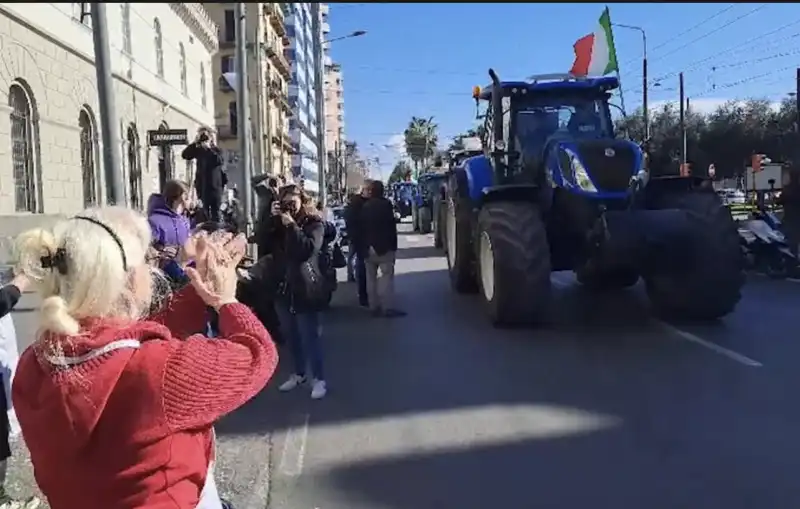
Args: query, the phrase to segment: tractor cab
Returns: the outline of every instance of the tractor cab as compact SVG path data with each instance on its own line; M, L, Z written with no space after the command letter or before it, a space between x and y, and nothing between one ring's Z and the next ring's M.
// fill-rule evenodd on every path
M486 145L490 147L491 161L495 169L495 185L518 184L564 187L582 193L599 193L607 197L608 193L626 193L632 176L637 173L642 160L640 147L628 141L616 139L609 106L610 92L620 86L616 77L579 78L571 75L552 74L529 77L527 81L502 82L493 78L493 84L483 89L475 88L472 94L478 105L482 99L489 102L485 116Z

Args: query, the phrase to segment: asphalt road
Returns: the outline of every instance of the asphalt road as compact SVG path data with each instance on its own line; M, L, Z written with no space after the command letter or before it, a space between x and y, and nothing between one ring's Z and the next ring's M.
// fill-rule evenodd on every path
M552 325L539 330L497 331L488 326L476 297L453 295L448 285L445 260L432 249L430 236L403 234L397 269L398 302L410 315L400 319L373 319L355 305L353 284L343 284L325 321L324 339L330 392L324 401L311 401L306 390L279 395L277 379L258 397L219 424L220 452L219 485L243 509L443 509L616 507L625 508L783 509L800 506L800 487L795 476L800 467L800 411L793 394L800 381L800 346L791 332L800 306L800 284L752 277L737 313L718 324L703 326L661 323L648 313L646 300L638 289L604 297L590 297L565 273L552 276L557 288ZM23 335L28 334L31 314L24 301L14 316ZM11 476L25 486L29 468L19 461Z

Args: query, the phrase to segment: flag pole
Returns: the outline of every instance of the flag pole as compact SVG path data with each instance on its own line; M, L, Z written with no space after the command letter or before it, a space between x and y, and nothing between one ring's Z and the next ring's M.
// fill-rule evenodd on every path
M610 38L610 49L612 53L615 66L616 74L619 84L618 88L620 97L621 107L623 112L623 116L627 116L627 113L625 105L621 75L619 67L619 63L617 59L615 39L614 36L614 25L611 21L609 8L606 4L603 15L608 17L607 18L609 26Z

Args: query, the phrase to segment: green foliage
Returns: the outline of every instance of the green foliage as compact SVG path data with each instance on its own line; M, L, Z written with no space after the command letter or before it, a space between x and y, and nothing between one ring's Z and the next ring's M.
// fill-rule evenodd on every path
M412 169L408 162L404 160L399 160L395 165L389 177L387 184L389 185L395 182L405 181L408 176L412 173Z

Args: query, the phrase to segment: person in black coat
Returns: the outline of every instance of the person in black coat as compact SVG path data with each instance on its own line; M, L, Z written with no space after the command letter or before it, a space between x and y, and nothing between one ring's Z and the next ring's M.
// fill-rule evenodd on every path
M212 132L206 128L201 128L194 142L187 146L182 153L183 160L196 160L196 167L194 183L198 198L202 201L202 206L208 218L215 222L220 222L220 210L224 188L227 183L227 177L223 169L223 158L220 150L215 144Z
M278 199L270 206L271 217L263 240L265 249L270 256L264 267L265 277L274 290L276 308L284 339L289 345L294 364L294 374L280 386L280 391L289 391L306 382L311 382L311 398L319 399L325 396L327 387L324 376L320 332L320 311L324 308L327 296L324 277L320 268L319 259L324 237L324 223L313 203L297 185L287 185L280 189ZM307 360L310 365L311 377L307 377Z
M396 254L398 248L397 227L394 216L394 206L386 197L383 182L375 180L370 183L369 198L363 206L360 213L360 222L363 247L366 251L365 265L367 290L369 297L370 308L375 316L396 317L405 316L406 313L393 307L394 302L394 278Z
M367 253L367 247L364 241L361 212L369 196L369 190L368 183L365 183L360 193L352 195L344 211L345 226L349 243L349 257L355 256L354 264L355 266L355 277L358 287L358 294L359 304L363 307L369 307L369 299L367 290L365 260ZM352 263L349 259L348 263Z

